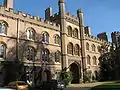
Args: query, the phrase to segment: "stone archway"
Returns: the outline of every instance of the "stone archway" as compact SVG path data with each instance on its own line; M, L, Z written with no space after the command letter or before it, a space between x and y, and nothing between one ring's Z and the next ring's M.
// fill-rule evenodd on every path
M72 72L73 78L72 82L70 83L75 84L79 83L80 75L80 69L78 65L80 64L72 63L70 66L70 71Z

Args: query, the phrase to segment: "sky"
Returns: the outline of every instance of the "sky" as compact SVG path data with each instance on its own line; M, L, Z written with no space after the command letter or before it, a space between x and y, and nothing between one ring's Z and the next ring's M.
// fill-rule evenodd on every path
M111 32L115 31L119 31L120 29L120 4L120 0L65 0L66 10L68 12L73 13L71 14L76 15L77 9L82 8L82 9L84 13L84 22L85 26L89 26L91 27L91 31L94 36L96 36L98 33L107 32L109 40L110 42L111 40ZM14 0L14 9L17 11L22 11L29 14L36 16L41 16L39 17L44 18L44 10L48 7L52 7L53 9L53 13L59 12L58 11L58 0ZM2 3L2 0L0 0L0 3Z

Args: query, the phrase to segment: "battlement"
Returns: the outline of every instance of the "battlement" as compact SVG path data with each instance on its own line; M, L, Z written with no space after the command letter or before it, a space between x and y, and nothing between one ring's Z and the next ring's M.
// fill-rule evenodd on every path
M10 8L9 9L2 6L0 6L0 14L7 15L5 16L10 16L10 17L18 19L31 21L32 20L31 24L32 23L36 23L37 21L37 24L41 24L42 22L42 25L45 25L54 27L59 29L60 27L60 25L56 23L51 22L39 17L40 16L33 16L29 14L25 13L24 13L21 11L15 12L14 9Z
M73 19L78 20L78 17L74 15L72 15L72 14L68 12L65 14Z
M108 42L104 40L91 35L85 34L85 38L88 39L89 39L96 41L104 43L102 42Z
M70 18L78 21L78 17L74 15L70 14L72 13L67 12L66 15L66 16ZM52 15L52 18L57 18L55 17L59 16L59 13L56 13Z
M50 20L55 22L58 23L60 23L55 21L58 20L59 20L59 13L57 13L53 14L50 18Z
M70 21L70 22L75 24L78 25L79 25L79 22L78 17L73 15L69 13L66 13L66 20Z
M55 18L59 16L59 13L56 13L51 16L54 18Z
M112 34L119 34L120 32L119 31L116 31L112 32Z

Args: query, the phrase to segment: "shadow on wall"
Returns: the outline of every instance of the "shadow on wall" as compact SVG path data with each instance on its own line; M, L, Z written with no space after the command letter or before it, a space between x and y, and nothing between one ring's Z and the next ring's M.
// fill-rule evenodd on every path
M26 34L26 32L20 32L20 34L19 39L20 37L18 44L17 41L16 35L12 35L12 38L10 38L5 42L7 42L6 44L10 42L13 42L14 46L13 44L12 47L9 48L8 46L7 50L6 57L4 62L2 62L2 66L3 66L2 70L4 74L3 73L4 78L3 82L4 81L3 85L7 85L10 81L21 80L25 80L25 76L27 73L25 71L25 67L23 61L28 58L28 57L30 54L30 52L27 52L28 48L29 47L33 47L34 49L34 53L32 53L34 57L34 59L32 60L41 60L36 58L39 57L41 57L41 54L40 56L41 53L38 55L38 52L41 52L44 47L45 49L44 45L45 46L40 40L41 36L40 34L36 34L34 42L33 40L28 40ZM49 57L49 62L50 64L54 64L53 58L54 54L55 53L50 53L51 57L50 59ZM38 74L42 72L41 71L40 69L39 72L36 73L38 73L35 78L35 80L41 80L41 74ZM31 59L30 56L29 59ZM38 61L40 62L42 61ZM48 76L47 78L49 78Z

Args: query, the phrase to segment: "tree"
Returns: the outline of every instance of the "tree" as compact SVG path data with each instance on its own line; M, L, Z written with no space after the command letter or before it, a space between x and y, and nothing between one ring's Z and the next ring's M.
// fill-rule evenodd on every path
M92 71L90 70L86 70L84 73L84 83L87 82L91 82L91 77Z
M105 45L103 46L101 46L101 50L103 50L101 56L99 58L100 72L100 80L104 81L105 80L112 80L119 79L120 71L119 72L120 66L120 61L119 57L120 49L113 50L115 49L111 46L108 52L107 50L109 49L106 49L110 47L108 47Z
M68 85L70 81L71 83L72 79L73 81L72 72L68 71L63 71L62 73L61 71L60 78L59 77L60 81L64 81L66 85Z
M22 63L18 62L10 61L6 61L2 63L3 68L5 72L4 81L3 85L7 85L9 82L13 81L20 80L23 73L23 67Z

